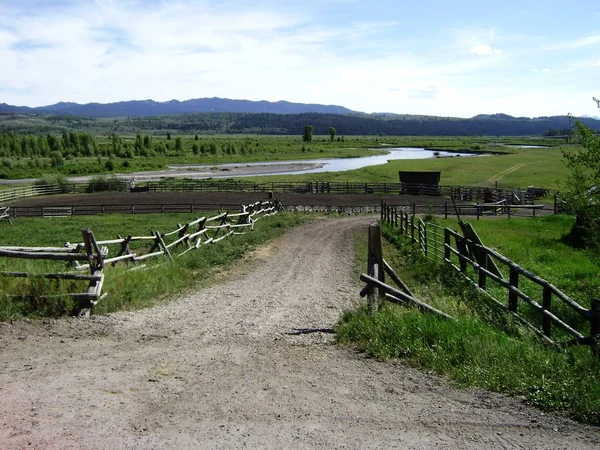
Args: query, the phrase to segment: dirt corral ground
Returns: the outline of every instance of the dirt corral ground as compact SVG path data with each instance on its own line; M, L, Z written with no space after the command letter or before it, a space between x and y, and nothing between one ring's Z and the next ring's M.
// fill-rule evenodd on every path
M159 205L179 204L212 205L216 207L223 205L236 205L252 203L266 198L265 193L221 192L141 192L137 193L123 192L105 192L101 193L70 195L57 195L24 199L12 203L11 207L42 206L61 206L110 205L118 204L127 205L142 205L146 204ZM382 200L392 204L408 205L414 202L421 205L431 204L444 204L445 199L440 197L423 197L404 195L391 195L387 196L371 194L298 194L282 193L274 195L285 205L352 206L379 206Z
M353 276L354 236L365 233L374 216L361 216L338 219L319 219L296 228L250 257L252 264L241 264L229 272L218 286L189 293L168 304L146 310L80 319L48 320L37 322L0 323L0 449L11 449L288 448L513 449L600 449L599 429L574 423L558 415L544 414L523 404L522 400L474 390L455 390L442 378L410 368L402 362L383 362L369 359L354 350L335 346L332 335L323 331L333 326L342 310L358 302L359 285ZM305 334L293 334L298 328L316 331Z

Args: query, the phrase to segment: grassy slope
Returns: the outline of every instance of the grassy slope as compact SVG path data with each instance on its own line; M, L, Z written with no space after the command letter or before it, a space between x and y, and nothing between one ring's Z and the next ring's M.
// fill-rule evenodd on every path
M461 385L480 387L499 392L525 396L530 403L543 409L564 410L576 419L600 425L600 367L598 358L593 356L587 347L574 347L560 353L539 344L534 338L447 268L436 266L404 239L399 250L384 240L384 254L402 278L420 298L457 318L457 322L447 321L409 309L387 304L375 315L368 315L364 305L343 315L337 328L337 338L340 343L356 346L379 358L403 358L416 365L434 370L447 375ZM482 226L483 222L476 223L475 227L488 245L495 245L526 267L547 249L560 249L562 245L557 239L570 222L569 218L553 217L534 221L491 221ZM595 258L584 252L571 252L572 266ZM361 266L358 271L364 271L365 242L362 238L356 246ZM526 236L532 238L527 246L513 244ZM590 279L597 278L597 265L586 275ZM549 271L553 270L549 259L545 264ZM519 251L518 246L528 249Z
M539 275L579 301L588 308L590 298L597 297L600 290L600 279L599 274L600 256L590 251L573 249L560 240L570 229L574 221L572 217L564 215L555 215L536 219L526 218L513 218L509 220L490 220L470 221L486 246L494 248L500 253L511 259L523 267ZM438 220L440 225L458 229L456 220Z

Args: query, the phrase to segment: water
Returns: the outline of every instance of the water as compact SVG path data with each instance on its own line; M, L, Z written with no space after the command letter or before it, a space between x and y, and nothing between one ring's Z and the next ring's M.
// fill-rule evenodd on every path
M224 171L233 171L227 175L228 177L291 174L303 174L346 171L359 169L365 167L385 164L389 161L396 160L408 160L432 158L438 156L444 157L467 156L473 156L473 153L453 153L440 151L436 152L422 148L386 148L387 154L353 158L342 158L295 160L264 162L224 164L216 166L178 165L170 165L169 168L175 169L205 170L210 167L217 168L215 172ZM261 173L245 174L236 174L234 169L254 166L273 166L273 170ZM307 165L312 167L298 170L298 166ZM289 166L285 169L277 170L278 166ZM226 176L223 174L215 173L211 176ZM289 165L296 168L290 169Z

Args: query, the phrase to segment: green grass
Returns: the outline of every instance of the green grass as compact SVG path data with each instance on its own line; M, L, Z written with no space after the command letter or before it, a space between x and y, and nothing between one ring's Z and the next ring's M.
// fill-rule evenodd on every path
M566 215L554 215L540 218L512 218L508 220L483 220L471 222L485 245L494 249L518 264L550 282L588 308L590 299L598 296L600 292L600 255L592 251L572 248L562 241L562 237L569 231L574 222L574 217ZM455 220L438 220L439 225L459 229Z
M253 232L240 236L232 236L214 245L204 246L170 262L161 257L150 260L148 270L128 272L124 264L105 269L106 279L103 291L109 294L92 310L96 314L125 310L130 310L154 305L184 291L218 279L220 271L237 261L245 253L281 233L288 228L304 221L306 216L289 213L283 213L258 221ZM47 219L31 218L19 219L14 226L2 225L0 245L61 246L66 240L72 243L81 242L81 228L90 227L98 240L112 239L118 234L148 235L151 230L167 232L177 228L177 223L184 223L197 217L187 214L137 216L115 215ZM72 312L77 306L64 297L52 299L40 299L41 295L58 292L85 292L85 283L35 279L29 280L3 278L2 293L24 295L22 300L0 294L0 320L22 316L59 316ZM67 270L65 263L58 263L4 259L0 260L0 271L59 272Z
M536 186L552 189L559 189L564 186L568 172L562 160L562 147L540 149L511 149L509 153L498 155L467 157L435 158L416 160L395 160L383 165L372 166L350 171L299 175L285 175L248 178L257 182L293 181L317 181L321 180L334 181L367 182L399 182L398 171L441 171L440 184L468 186L472 185L493 187L497 184L501 188Z
M331 142L327 137L317 136L311 144L304 144L299 136L218 135L214 136L200 135L197 142L193 136L182 136L182 149L176 152L174 141L158 136L152 137L153 147L149 156L117 157L108 138L97 136L98 154L91 157L70 157L65 160L62 168L51 167L49 158L0 158L0 178L36 178L48 173L60 173L67 176L121 173L163 169L169 164L196 164L213 165L229 163L326 158L347 158L373 155L373 149L382 150L390 146L403 147L422 147L434 150L445 150L467 152L502 152L496 155L472 157L433 158L424 160L402 160L351 171L301 175L286 175L249 178L259 182L282 181L319 181L398 182L398 170L438 170L442 172L441 185L477 185L494 186L496 181L500 187L526 187L530 185L556 189L565 183L567 172L562 159L562 149L575 150L580 147L573 145L561 146L559 141L522 137L517 138L475 137L441 137L347 136L343 140ZM216 148L216 154L194 154L193 145ZM122 139L123 151L133 148L135 137L124 135ZM533 144L551 146L540 149L526 149L509 147L516 144ZM106 170L108 162L114 169ZM506 144L499 147L498 142Z
M359 346L368 354L382 359L393 358L406 359L417 366L431 369L448 376L462 386L473 386L508 394L525 396L532 405L548 410L564 410L577 420L600 425L600 364L587 348L572 348L562 354L519 338L508 335L475 317L460 317L456 322L448 321L388 304L372 315L368 314L365 307L344 314L336 330L338 343Z
M565 411L575 419L593 424L600 425L600 362L587 347L572 347L560 353L541 344L529 330L523 328L447 266L440 266L425 258L417 247L411 245L405 236L393 238L395 245L384 240L384 256L413 291L417 297L453 316L457 321L449 321L411 309L386 304L377 313L369 315L364 305L343 314L336 329L338 343L354 346L377 358L402 358L414 365L436 371L449 377L461 386L475 386L494 391L523 396L533 405L543 409ZM486 225L489 235L476 222L475 227L487 244L486 237L495 236L497 241L510 241L511 234L518 243L519 232L539 238L539 249L531 252L543 254L542 246L553 242L560 247L557 239L569 222L568 218L558 217L524 221L489 221ZM366 250L363 237L356 246L360 266L355 270L363 272ZM585 260L590 255L578 255ZM510 233L502 228L510 226Z

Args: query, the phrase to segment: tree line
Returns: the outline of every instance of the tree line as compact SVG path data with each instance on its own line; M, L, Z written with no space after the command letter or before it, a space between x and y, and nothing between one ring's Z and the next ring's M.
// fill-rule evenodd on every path
M502 115L478 116L468 119L425 116L398 116L350 115L311 113L295 114L245 113L196 113L171 116L139 117L112 119L104 119L62 116L0 115L0 131L29 131L37 133L60 132L62 128L74 131L107 135L111 133L126 134L146 133L151 134L171 132L186 134L242 134L303 135L305 124L312 124L314 135L329 135L331 127L343 135L434 136L523 136L559 135L572 127L571 117L565 116L531 118L518 118ZM583 124L595 130L600 129L600 121L591 119L580 119Z

